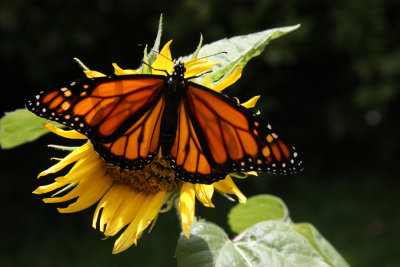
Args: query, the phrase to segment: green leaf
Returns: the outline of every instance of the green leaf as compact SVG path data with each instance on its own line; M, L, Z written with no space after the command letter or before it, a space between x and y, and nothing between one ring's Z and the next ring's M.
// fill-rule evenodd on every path
M34 141L43 135L49 133L41 124L48 121L37 116L25 109L18 109L12 112L6 112L5 116L0 120L0 144L3 149L10 149L28 142Z
M213 81L219 80L223 76L228 75L234 71L238 66L245 66L250 59L259 55L270 41L286 34L300 27L299 23L298 25L271 29L251 34L229 38L225 38L203 46L199 51L198 58L216 55L209 59L221 63L213 67L211 77ZM191 59L192 55L183 57L178 60L184 62ZM226 52L226 54L222 53L220 52Z
M176 253L178 266L269 266L275 267L284 266L307 266L311 267L316 266L320 267L329 266L309 242L308 240L298 233L288 224L277 221L267 221L256 224L247 230L244 234L232 241L221 228L214 224L209 222L197 222L192 225L190 240L183 235L180 236Z
M308 223L300 223L292 225L293 229L304 236L310 243L319 253L324 259L327 263L333 266L338 266L342 267L349 266L347 262L343 258L336 250L319 232L314 226Z
M253 225L259 222L269 220L286 220L288 216L288 210L286 206L283 201L279 198L271 195L260 195L249 198L245 204L239 204L232 208L228 216L228 222L232 231L236 233L239 233Z
M216 263L221 262L228 264L231 262L232 266L242 266L240 265L234 265L235 261L237 263L241 262L241 257L236 253L235 248L225 232L221 228L214 224L209 222L197 222L192 224L190 239L187 239L183 234L179 238L176 253L176 257L178 261L178 266L216 266Z

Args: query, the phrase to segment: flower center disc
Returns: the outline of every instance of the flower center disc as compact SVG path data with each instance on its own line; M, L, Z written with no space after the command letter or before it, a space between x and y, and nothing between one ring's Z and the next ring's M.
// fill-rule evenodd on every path
M136 191L144 191L148 192L155 193L159 191L167 191L176 188L180 188L183 183L175 178L175 174L168 161L163 158L155 158L151 163L146 166L141 170L136 171L123 169L114 165L106 164L106 170L117 183L124 184L130 187Z

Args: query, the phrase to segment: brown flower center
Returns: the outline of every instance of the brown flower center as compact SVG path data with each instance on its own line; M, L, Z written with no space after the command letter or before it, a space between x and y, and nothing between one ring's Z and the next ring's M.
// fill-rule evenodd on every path
M151 163L146 166L141 170L134 171L130 170L122 169L114 165L106 164L106 170L117 183L124 184L130 187L136 191L144 191L148 192L155 193L159 191L165 191L181 187L182 182L176 179L175 178L175 174L169 163L166 159L162 158L155 158Z

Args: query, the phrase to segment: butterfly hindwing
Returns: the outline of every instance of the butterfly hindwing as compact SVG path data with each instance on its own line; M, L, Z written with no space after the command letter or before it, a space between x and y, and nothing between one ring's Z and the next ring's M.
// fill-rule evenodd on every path
M146 165L150 163L157 153L160 145L160 133L161 119L165 104L165 100L163 96L159 100L146 111L129 129L123 132L123 134L112 142L108 143L101 143L93 142L95 150L108 162L121 167L121 168L133 170L141 169Z
M178 122L175 140L171 152L171 164L175 171L177 178L188 182L209 184L225 178L226 173L217 172L212 167L204 154L202 146L193 127L193 123L188 114L188 110L186 101L181 101L178 108Z

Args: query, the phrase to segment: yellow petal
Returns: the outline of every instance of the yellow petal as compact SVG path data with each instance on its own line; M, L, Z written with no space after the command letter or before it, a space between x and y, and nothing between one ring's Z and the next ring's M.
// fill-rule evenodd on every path
M46 203L59 203L68 201L78 197L79 195L82 191L82 185L81 183L81 187L78 188L79 183L78 185L73 188L70 192L65 195L61 197L51 197L42 199L43 202Z
M162 49L159 54L155 61L154 61L152 65L153 71L152 69L152 74L157 75L164 75L165 77L166 73L162 70L166 70L170 75L173 71L173 67L174 68L170 49L170 45L173 41L171 39Z
M99 200L110 187L113 182L113 179L107 175L103 176L96 176L92 179L88 180L88 187L82 193L75 202L71 204L65 208L58 208L59 213L70 213L80 211L86 209L91 206Z
M41 186L39 187L34 191L31 193L38 194L42 194L50 192L59 188L66 185L66 183L54 182L54 183L47 185Z
M185 236L188 238L190 237L190 227L192 223L194 218L195 206L195 192L194 185L190 183L185 182L182 187L180 192L180 196L178 208L179 212L181 216L182 230Z
M140 219L137 230L137 236L140 237L142 233L148 226L157 215L163 203L166 193L166 191L160 191L156 193L156 194L152 196L152 200L151 201L147 207L145 207L145 213L141 217L139 213L137 216Z
M153 221L162 205L166 192L167 191L160 191L155 194L148 194L135 218L116 241L113 250L113 254L119 253L129 248L132 244L137 243L137 240L141 235L144 229Z
M247 198L243 195L232 180L230 176L228 175L225 179L220 181L213 184L216 189L225 193L230 194L234 194L237 196L240 203L246 203Z
M249 175L258 176L258 173L255 171L248 171L250 172L245 172L246 175Z
M111 187L103 197L98 204L94 214L92 227L96 229L97 220L101 209L102 210L99 223L99 227L100 231L104 232L105 226L113 215L118 207L119 207L124 200L126 195L128 192L123 185L116 184Z
M49 131L54 133L62 137L68 138L71 139L87 139L87 137L81 134L76 131L72 130L64 130L59 128L54 125L47 123L43 123L43 127Z
M202 202L203 205L207 207L215 207L212 202L212 199L211 201L214 191L214 186L212 185L200 184L196 184L195 186L196 196L199 201Z
M123 69L119 67L116 63L112 63L112 64L114 68L114 73L117 75L128 75L135 74L139 74L141 73L135 70L129 69Z
M96 183L96 180L102 178L105 172L105 171L103 168L95 170L89 170L92 172L84 173L79 182L71 191L64 195L60 197L54 197L42 199L46 203L55 203L68 201L85 194L88 192L90 192L92 187L94 187L93 183Z
M106 75L100 72L91 70L84 70L84 72L88 79L89 78L94 78L101 77L105 77Z
M251 99L241 104L243 106L247 108L253 108L256 104L260 97L260 95L258 95L251 98Z
M87 143L80 147L75 150L69 154L63 159L48 169L42 172L38 175L38 179L40 177L48 174L57 172L72 163L78 160L86 155L91 150L93 150L92 144L88 141Z
M122 202L113 215L107 223L106 231L103 233L107 236L112 236L118 233L123 227L132 222L137 215L147 195L143 192L136 192L125 186L125 190L129 192L128 193Z
M200 59L193 59L188 61L184 63L185 69L186 69L184 77L185 78L193 77L203 72L208 70L217 64L218 64L218 62L214 62L204 58Z
M57 182L64 183L73 183L78 182L90 176L95 175L94 173L98 171L100 169L103 173L104 171L104 167L103 163L98 157L95 153L91 153L91 155L78 160L68 173L67 175L59 177L55 179Z
M234 70L231 74L219 83L211 88L213 90L219 92L223 90L229 86L237 81L241 76L243 68L244 67L240 66Z
M141 216L144 212L145 208L142 206L146 206L146 204L150 201L149 196L146 196L140 208L139 213L136 217L128 226L115 242L112 254L116 254L121 252L125 250L131 246L133 244L137 245L137 240L139 237L137 236L137 232L139 221L138 217Z

